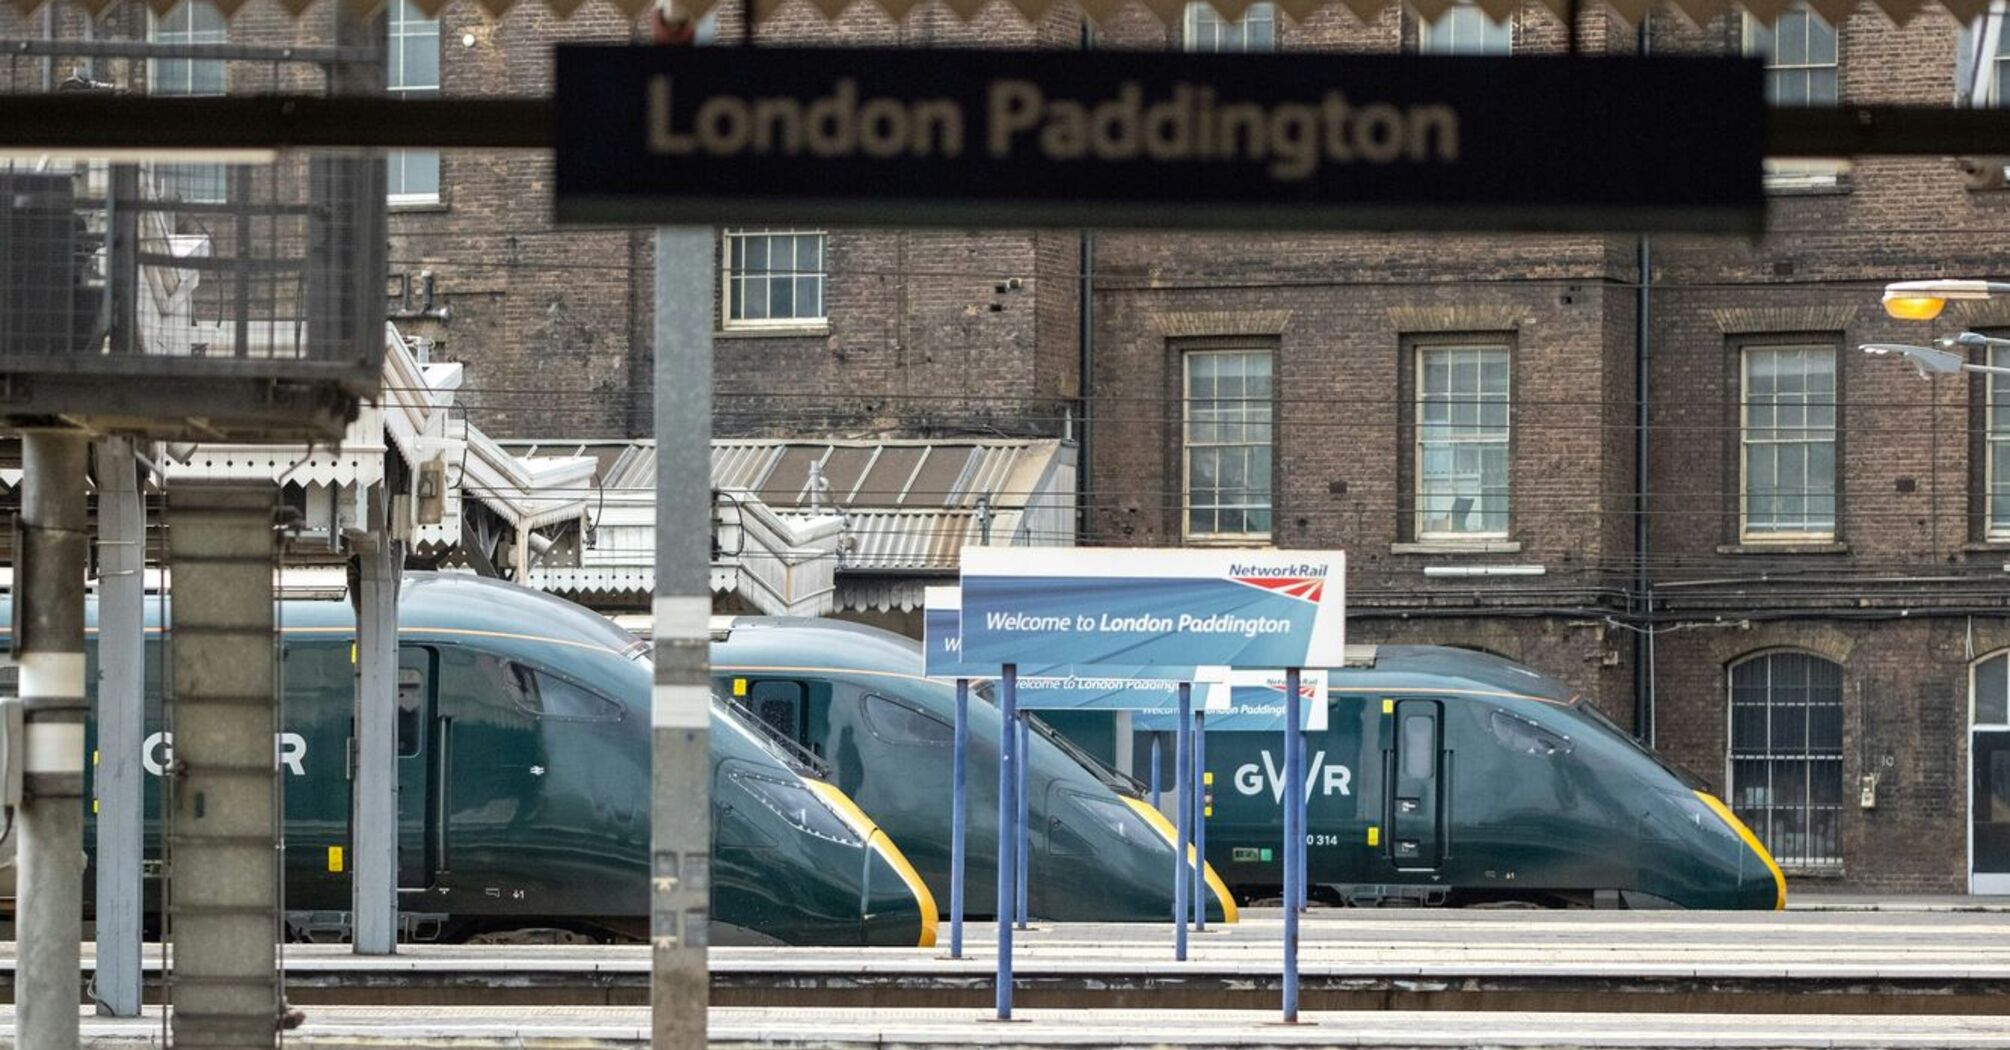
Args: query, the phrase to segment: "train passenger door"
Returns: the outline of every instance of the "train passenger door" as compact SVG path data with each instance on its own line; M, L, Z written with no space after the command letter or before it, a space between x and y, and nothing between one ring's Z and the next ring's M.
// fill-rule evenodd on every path
M441 861L436 846L439 840L440 815L434 801L440 797L443 748L446 742L445 726L436 721L437 705L435 654L430 647L408 645L401 647L397 677L397 753L399 824L399 889L418 890L430 888Z
M1384 822L1389 831L1385 852L1399 870L1434 870L1445 857L1446 776L1449 758L1443 746L1443 707L1438 701L1405 699L1393 701L1393 739L1385 754Z

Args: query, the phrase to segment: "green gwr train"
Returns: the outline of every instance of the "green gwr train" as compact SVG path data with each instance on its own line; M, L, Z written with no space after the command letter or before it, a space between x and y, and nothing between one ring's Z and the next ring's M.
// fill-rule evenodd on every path
M1763 845L1702 785L1640 745L1556 680L1504 659L1446 647L1383 646L1369 666L1330 671L1329 730L1307 735L1308 877L1315 897L1337 903L1778 909L1785 905L1785 881ZM789 736L833 760L837 782L896 836L939 898L946 875L947 739L952 690L922 677L919 645L889 632L829 621L741 617L715 628L714 667L718 685ZM1070 805L1066 792L1037 784L1032 909L1035 915L1157 918L1169 912L1167 833L1143 849ZM1206 763L1212 784L1207 846L1217 910L1279 894L1283 744L1277 733L1208 733ZM995 802L996 709L973 702L981 735L973 779L972 886L989 886ZM1105 871L1137 871L1130 886L1090 882L1069 867L1092 851ZM1165 827L1129 777L1101 768L1101 783ZM1096 761L1047 732L1039 755L1067 754L1071 765L1095 772Z
M829 765L834 781L901 844L938 901L949 897L954 686L923 677L919 643L883 630L831 620L737 616L714 620L712 655L715 691L743 704L777 734L818 755ZM1173 911L1173 826L1141 798L1137 786L1036 721L1028 765L1030 847L1028 912L1055 921L1169 921ZM995 910L999 710L989 702L991 685L982 682L970 701L966 915L979 918ZM1209 871L1211 920L1236 921L1236 903L1224 884Z
M1780 909L1786 901L1785 879L1762 843L1705 785L1640 745L1562 683L1511 661L1467 650L1430 646L1380 646L1363 665L1329 671L1328 729L1306 735L1307 875L1313 894L1335 903L1496 904L1717 909ZM1276 733L1208 733L1205 760L1214 777L1207 846L1210 859L1236 893L1244 898L1275 895L1283 877L1276 855L1282 817L1282 741Z
M647 647L599 615L539 592L465 575L411 574L401 586L398 694L399 884L402 936L415 939L639 939L647 933L651 676ZM714 843L711 942L720 944L933 945L938 914L928 889L894 843L851 800L730 705L714 699L710 728ZM284 692L276 751L285 797L286 905L290 932L302 938L343 938L350 906L350 787L346 759L353 724L354 616L345 600L286 600L279 604ZM172 738L161 724L159 623L148 623L145 812L158 814L158 777L172 763ZM87 641L87 682L97 682L95 631ZM148 819L146 855L158 858L158 824ZM148 879L150 921L158 884Z

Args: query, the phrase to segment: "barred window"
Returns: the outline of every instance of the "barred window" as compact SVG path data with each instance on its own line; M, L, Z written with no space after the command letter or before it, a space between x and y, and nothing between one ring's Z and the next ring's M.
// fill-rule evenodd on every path
M440 20L425 15L409 0L395 0L388 13L387 92L394 97L406 98L438 96L441 86ZM440 153L436 150L391 150L386 155L388 198L392 203L431 203L440 200Z
M1499 537L1508 534L1509 352L1505 346L1429 345L1417 349L1416 532L1419 539Z
M1418 51L1423 54L1450 55L1507 55L1512 53L1512 20L1493 21L1487 13L1468 0L1460 0L1434 22L1419 26Z
M825 320L826 238L824 231L762 228L728 229L723 237L725 254L723 278L724 320L727 328L798 325Z
M1747 347L1743 352L1742 458L1744 538L1833 538L1836 519L1836 364L1834 347L1824 345Z
M1240 20L1232 22L1225 20L1207 3L1196 0L1187 4L1184 33L1186 50L1200 52L1255 52L1276 50L1276 25L1274 3L1257 1L1248 7Z
M206 0L185 0L164 15L150 15L148 29L149 42L164 44L218 44L228 42L227 24L219 10ZM212 96L226 93L226 63L220 59L150 59L148 66L149 93L164 96ZM209 203L227 200L227 167L220 164L155 164L151 171L157 194L166 199Z
M1834 662L1804 653L1782 652L1761 655L1733 665L1730 670L1730 792L1733 808L1783 866L1803 869L1840 866L1840 831L1843 785L1842 750L1842 668Z
M1184 442L1185 528L1189 538L1263 539L1271 532L1272 488L1272 357L1263 350L1189 351L1185 356Z

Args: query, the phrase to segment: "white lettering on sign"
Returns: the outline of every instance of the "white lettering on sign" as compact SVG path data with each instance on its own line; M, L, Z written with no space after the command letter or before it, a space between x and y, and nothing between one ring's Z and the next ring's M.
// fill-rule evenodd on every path
M990 631L1065 633L1070 631L1163 634L1178 632L1194 634L1236 634L1252 639L1261 635L1290 633L1293 629L1292 621L1282 617L1240 616L1224 613L1205 616L1183 613L1177 617L1143 614L1119 616L1106 613L1095 615L1039 615L1008 611L993 611L985 614L985 625Z
M275 733L275 764L285 767L292 776L303 776L306 742L302 735L290 732ZM150 775L161 776L166 766L173 761L172 733L155 732L144 739L142 759L144 768Z
M1255 796L1262 792L1267 783L1274 802L1281 803L1284 780L1282 768L1272 752L1266 749L1261 752L1262 766L1252 763L1240 766L1232 777L1236 788L1242 795ZM1351 796L1351 769L1342 763L1325 764L1326 752L1322 750L1313 754L1308 764L1304 788L1306 799L1310 799L1316 785L1323 796Z
M820 97L749 97L728 93L707 94L678 121L673 77L659 73L647 85L647 148L654 155L855 158L958 158L965 152L966 126L982 125L984 148L993 159L1007 160L1031 153L1051 161L1223 161L1259 164L1277 181L1310 179L1323 165L1419 163L1455 164L1460 156L1460 115L1448 104L1353 103L1334 89L1294 101L1262 103L1221 100L1212 87L1182 82L1149 99L1138 81L1124 80L1112 96L1093 101L1050 97L1033 81L1008 77L990 82L983 114L967 114L959 102L944 98L861 97L856 79L840 77Z

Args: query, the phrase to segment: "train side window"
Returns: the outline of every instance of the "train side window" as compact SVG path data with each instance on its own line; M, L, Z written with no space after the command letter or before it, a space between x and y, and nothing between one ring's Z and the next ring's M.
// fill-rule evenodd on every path
M623 711L618 703L567 679L511 662L507 667L515 705L527 714L544 720L578 722L616 722L622 719Z
M1502 745L1512 752L1545 757L1568 754L1572 751L1572 744L1569 737L1549 730L1528 719L1495 709L1491 714L1490 723L1493 734Z
M862 697L866 723L874 735L886 742L897 746L948 747L953 741L953 727L929 715L884 697L867 693Z
M1054 820L1049 842L1050 852L1057 856L1094 855L1112 840L1137 844L1148 836L1149 830L1129 807L1117 800L1070 792L1066 796L1072 804L1067 812L1070 820Z

